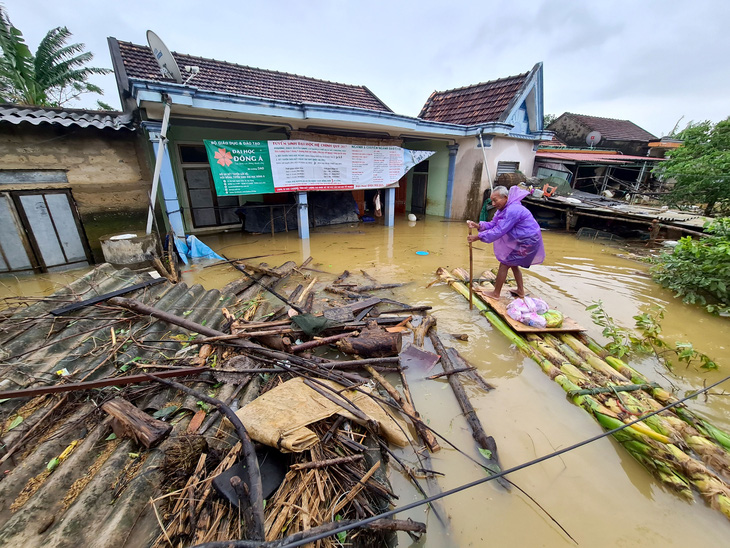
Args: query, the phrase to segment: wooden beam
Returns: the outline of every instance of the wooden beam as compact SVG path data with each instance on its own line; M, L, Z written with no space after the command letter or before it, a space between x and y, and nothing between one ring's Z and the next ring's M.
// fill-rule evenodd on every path
M28 397L33 397L41 395L85 390L110 386L121 386L143 382L147 382L151 379L145 374L138 374L121 377L117 377L98 380L35 388L12 390L0 392L0 399L6 399ZM192 368L184 368L154 373L156 376L162 378L171 378L183 376L197 375L210 369L207 367L196 367Z

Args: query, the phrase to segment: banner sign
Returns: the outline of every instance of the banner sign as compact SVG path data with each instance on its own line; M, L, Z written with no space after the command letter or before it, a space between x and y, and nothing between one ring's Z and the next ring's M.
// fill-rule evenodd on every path
M413 151L394 146L371 146L316 142L299 140L262 141L256 140L205 140L205 145L217 194L223 196L317 190L346 190L382 188L396 183L409 169L435 153L431 151Z

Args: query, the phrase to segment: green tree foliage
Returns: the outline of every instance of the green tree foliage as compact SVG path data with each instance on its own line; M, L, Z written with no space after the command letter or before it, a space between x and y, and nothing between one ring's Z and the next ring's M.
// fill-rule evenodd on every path
M686 303L695 303L704 306L710 313L730 314L730 218L724 217L709 223L705 228L711 235L700 240L695 240L689 237L682 238L672 252L662 254L651 269L653 279L665 287L671 290Z
M656 174L666 180L673 178L676 182L672 190L664 199L669 204L675 206L686 204L705 204L705 215L711 215L716 209L725 214L730 208L730 118L716 124L706 121L698 123L691 123L683 130L677 134L677 138L683 140L683 145L668 154L669 160L660 164L655 170Z
M34 56L25 42L21 31L13 26L4 7L0 4L0 101L9 103L45 106L63 106L87 92L103 94L103 89L87 81L90 76L108 74L112 70L86 66L94 58L92 53L84 51L84 44L67 44L72 35L66 27L57 27L47 32Z
M545 114L543 117L543 128L546 128L553 122L558 118L558 116L554 114Z

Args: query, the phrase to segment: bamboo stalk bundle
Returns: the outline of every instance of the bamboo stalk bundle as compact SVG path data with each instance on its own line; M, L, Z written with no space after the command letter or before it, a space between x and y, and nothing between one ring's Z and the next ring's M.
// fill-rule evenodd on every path
M548 376L565 390L570 401L592 414L605 430L615 429L677 400L672 394L649 380L622 360L613 357L591 337L563 333L556 336L549 334L531 334L524 337L517 333L477 295L474 304L493 326L510 340L521 351L536 362ZM683 404L625 428L612 435L630 454L668 488L688 500L693 500L693 486L712 508L718 509L730 520L730 436L693 413ZM453 276L440 267L437 271L439 278L468 299L469 292L464 282L464 269L456 269Z

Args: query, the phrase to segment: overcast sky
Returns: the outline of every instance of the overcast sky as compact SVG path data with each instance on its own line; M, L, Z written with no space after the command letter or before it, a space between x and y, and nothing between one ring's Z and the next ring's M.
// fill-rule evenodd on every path
M48 29L64 25L95 55L94 66L111 67L106 37L146 45L146 29L154 30L172 51L367 87L397 113L416 116L433 90L445 90L527 72L538 62L544 63L544 108L550 115L568 112L630 120L659 137L671 131L681 117L680 128L691 120L721 121L730 115L730 2L719 0L691 0L581 2L568 0L449 1L413 0L366 1L304 0L233 1L216 4L209 1L169 0L1 0L13 24L22 32L33 52ZM105 90L104 101L119 109L119 100L113 75L93 80ZM68 106L94 108L94 96Z

